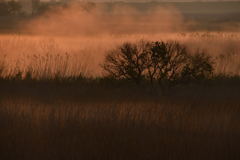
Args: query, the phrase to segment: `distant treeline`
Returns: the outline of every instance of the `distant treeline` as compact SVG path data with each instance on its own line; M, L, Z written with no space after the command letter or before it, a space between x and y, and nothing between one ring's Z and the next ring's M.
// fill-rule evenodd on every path
M0 1L0 16L16 16L33 15L37 15L43 13L51 7L59 5L60 6L64 6L65 3L62 1L57 2L55 1L49 1L47 2L38 0L20 1L12 0L10 1Z
M240 17L240 1L233 1L229 2L225 1L221 2L201 2L197 1L189 2L168 2L152 1L139 3L135 2L123 2L119 1L107 2L108 1L101 2L97 1L93 2L85 1L63 0L59 1L59 0L44 1L38 0L8 0L2 1L0 0L0 33L11 33L20 32L18 27L20 23L25 23L34 18L44 14L45 13L50 10L52 11L59 10L64 10L64 8L71 8L73 5L75 9L90 11L95 8L101 8L101 13L108 15L117 14L122 15L121 10L124 10L124 8L130 8L142 14L142 15L146 15L153 10L157 8L173 8L177 10L183 18L184 24L186 24L189 32L190 31L239 31ZM70 2L74 1L74 4L70 3ZM115 10L116 7L119 10ZM74 15L69 15L70 17Z
M240 1L221 1L217 2L213 1L207 2L194 1L188 2L183 2L179 3L178 1L151 1L138 3L131 1L126 2L120 1L101 1L103 2L95 1L85 1L63 0L51 0L47 1L35 0L9 0L7 1L0 1L0 16L15 15L24 15L28 14L35 15L43 13L50 8L55 7L68 7L69 2L74 2L76 6L78 4L84 8L91 6L104 6L105 9L110 11L112 8L121 6L124 7L130 7L143 12L155 7L174 7L180 11L184 16L190 16L189 18L199 18L195 16L205 12L215 17L220 15L225 18L234 17L239 17L239 12L240 6L239 8ZM206 18L203 14L204 18Z
M22 8L21 3L13 0L14 1L0 1L0 16L4 16L17 15L22 14Z

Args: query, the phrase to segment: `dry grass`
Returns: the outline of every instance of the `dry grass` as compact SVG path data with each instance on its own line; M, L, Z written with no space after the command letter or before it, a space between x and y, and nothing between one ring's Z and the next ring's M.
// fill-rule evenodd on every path
M203 50L215 58L215 73L239 75L239 60L240 46L238 45L240 42L240 36L238 33L218 32L220 33L213 32L205 33L198 32L194 33L183 33L179 34L173 33L169 33L153 35L147 34L140 35L136 34L130 35L117 35L86 37L50 37L32 36L10 35L0 36L0 51L1 61L4 61L4 69L2 76L8 77L13 76L21 72L25 76L29 71L35 77L39 78L48 76L49 77L54 75L69 76L77 76L81 75L88 76L100 76L102 73L101 67L99 67L103 60L105 53L109 50L126 41L136 41L140 39L151 40L175 40L187 45L190 51L199 50L197 49Z
M84 77L97 77L101 75L101 70L99 66L106 51L127 40L134 41L141 39L152 40L176 40L187 45L190 50L204 49L215 58L215 73L239 75L239 55L240 51L239 44L240 38L238 33L186 33L184 34L138 35L115 36L95 37L60 37L18 36L0 36L0 43L0 69L1 73L0 84L0 159L52 159L120 159L152 159L239 159L240 130L239 125L240 100L239 93L240 86L239 77L217 77L211 81L200 84L189 84L185 86L177 86L168 90L164 90L158 86L154 88L143 85L139 87L128 82L112 81L107 79L95 78L80 79ZM66 81L58 81L58 77L65 78ZM71 77L79 78L76 82ZM18 78L10 81L11 77Z
M175 88L163 95L161 90L149 91L132 86L128 87L101 87L92 85L79 87L64 84L50 85L37 83L25 85L14 83L4 84L6 90L1 90L0 109L0 124L2 129L0 134L1 148L0 155L1 159L238 159L240 155L238 149L240 138L239 117L240 107L239 86L216 85L208 86L194 86Z

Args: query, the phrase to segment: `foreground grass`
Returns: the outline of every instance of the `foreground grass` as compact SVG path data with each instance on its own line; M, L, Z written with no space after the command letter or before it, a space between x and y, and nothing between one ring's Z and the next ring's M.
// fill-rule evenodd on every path
M15 80L17 81L2 80L0 84L0 124L1 128L0 137L0 159L32 159L36 160L49 159L105 159L152 159L237 159L240 157L239 153L240 131L239 123L240 103L240 96L239 94L240 84L238 79L218 80L202 84L183 85L174 87L163 91L160 87L150 88L145 86L139 87L129 83L117 83L111 84L100 81L83 82L77 81L73 82L35 81L27 81Z

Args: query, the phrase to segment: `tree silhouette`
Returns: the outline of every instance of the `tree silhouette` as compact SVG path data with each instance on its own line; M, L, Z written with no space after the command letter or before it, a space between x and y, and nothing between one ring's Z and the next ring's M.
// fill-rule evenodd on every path
M131 79L135 81L135 82L139 84L144 77L144 72L146 68L146 55L145 51L146 51L144 44L139 45L131 43L124 43L123 45L112 51L106 55L104 65L103 63L103 68L107 73L107 75L117 79Z
M173 41L165 42L161 41L151 42L141 41L136 43L125 43L121 46L113 50L106 55L104 63L103 68L107 75L116 79L129 79L133 80L138 84L143 80L150 81L151 85L152 83L157 82L162 85L165 84L173 84L182 80L199 80L209 78L213 71L212 61L211 61L210 57L202 53L196 53L192 55L188 53L186 47L183 45Z
M187 60L187 54L185 46L178 44L180 43L174 42L157 42L159 41L155 42L154 43L151 49L151 55L152 59L151 61L154 68L155 74L153 78L157 80L158 80L159 83L170 82L176 81L176 80L180 78L182 70L186 64Z
M196 54L192 55L188 58L188 62L184 69L182 73L182 79L186 81L187 80L201 80L209 78L213 75L213 71L214 69L212 64L213 64L211 57L207 55L202 52L197 52Z

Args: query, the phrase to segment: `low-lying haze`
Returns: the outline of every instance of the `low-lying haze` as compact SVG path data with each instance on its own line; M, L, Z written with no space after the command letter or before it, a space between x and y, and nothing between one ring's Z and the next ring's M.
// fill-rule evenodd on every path
M12 75L21 72L34 71L35 77L43 76L47 69L49 75L61 72L66 76L73 75L77 75L81 73L91 76L101 75L102 71L100 66L106 53L110 50L122 43L128 41L135 42L143 39L151 41L164 40L171 40L178 41L188 46L188 49L192 51L200 49L218 58L217 64L217 72L223 72L239 74L239 67L238 63L240 47L239 49L240 36L238 30L219 32L213 32L200 31L194 32L188 27L197 22L193 20L186 21L185 15L175 7L171 6L159 7L150 7L142 11L136 8L125 5L114 5L108 8L104 5L88 3L73 3L63 7L56 7L52 8L42 15L32 18L21 25L21 35L4 35L0 36L0 47L1 55L4 59L5 68L4 75Z

